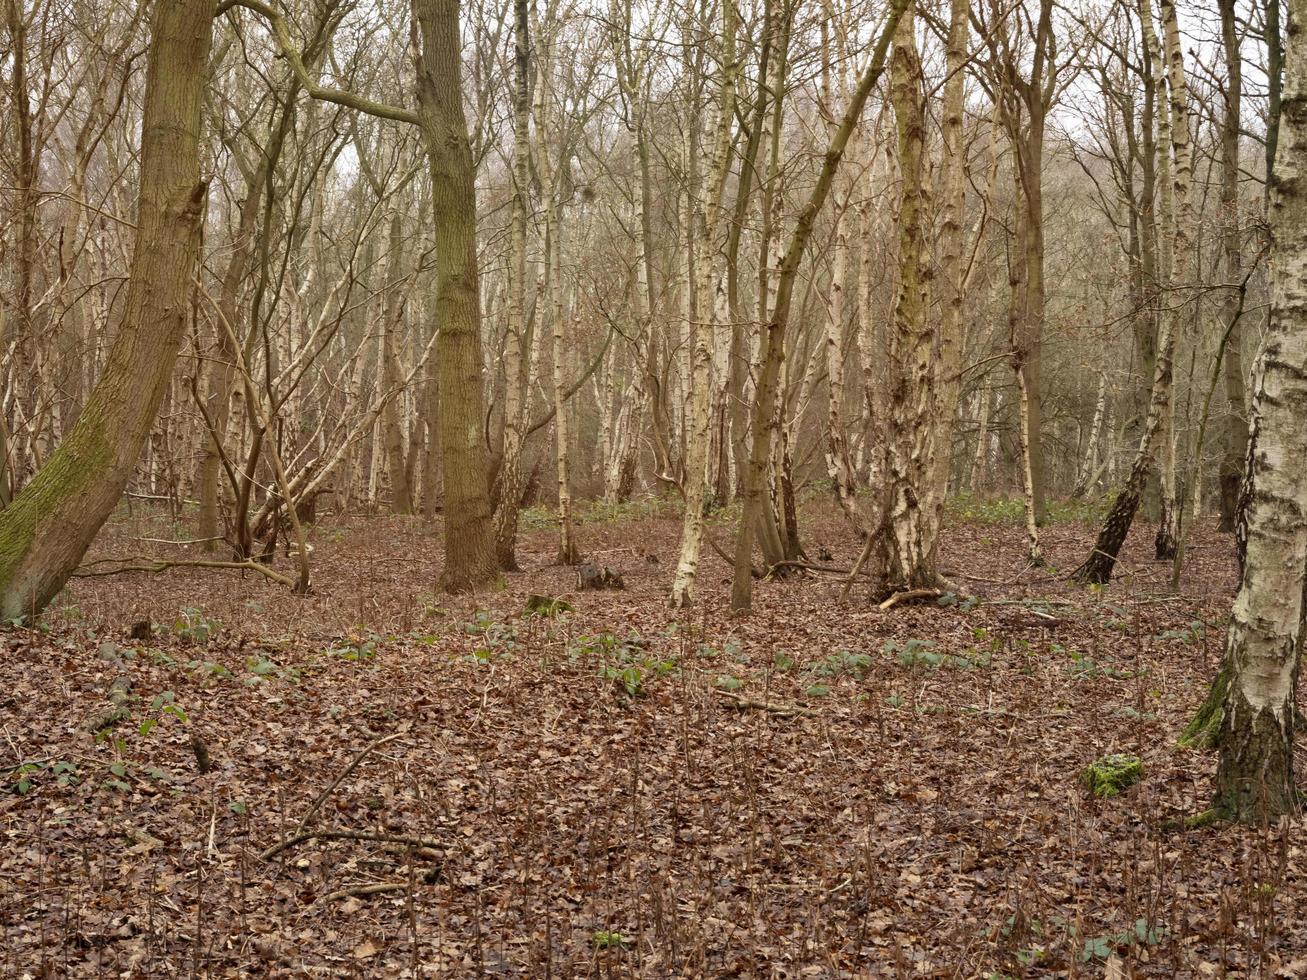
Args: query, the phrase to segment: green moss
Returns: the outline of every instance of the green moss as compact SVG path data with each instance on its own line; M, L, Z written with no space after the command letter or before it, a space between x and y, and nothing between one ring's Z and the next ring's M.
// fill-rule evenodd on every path
M1215 748L1223 716L1224 703L1229 683L1229 669L1224 663L1212 684L1206 699L1181 734L1177 742L1180 747L1209 750Z
M1103 798L1116 796L1139 780L1143 774L1142 760L1135 756L1118 754L1103 757L1088 766L1081 772L1081 781L1093 796Z
M537 594L531 594L526 601L525 614L551 618L561 614L574 611L574 607L564 599Z
M64 536L92 538L107 514L101 516L93 528L85 529L74 520L71 529L67 505L104 480L113 478L114 451L100 423L88 415L92 407L88 405L72 432L28 486L0 514L0 616L10 620L40 612L60 589L83 555L85 544L81 543L69 567L55 567L47 560L45 568L32 553L44 526L62 530ZM67 561L61 555L54 562Z

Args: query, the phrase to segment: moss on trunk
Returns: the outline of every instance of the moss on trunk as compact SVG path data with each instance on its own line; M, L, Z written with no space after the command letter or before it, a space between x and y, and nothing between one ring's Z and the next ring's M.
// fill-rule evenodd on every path
M1177 742L1178 747L1210 750L1216 747L1223 714L1223 706L1229 685L1230 675L1228 665L1223 662L1206 698L1181 734Z

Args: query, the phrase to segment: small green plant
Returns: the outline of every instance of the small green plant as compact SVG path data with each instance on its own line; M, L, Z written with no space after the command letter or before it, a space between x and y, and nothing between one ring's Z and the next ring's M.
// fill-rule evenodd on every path
M331 655L350 662L360 662L372 660L376 658L382 637L370 632L365 635L352 635L327 651Z
M585 635L577 638L569 649L569 658L573 660L586 659L599 659L598 677L613 684L618 693L629 699L644 697L649 680L674 674L680 667L674 658L660 658L647 651L645 640L637 633L633 632L623 639L608 633Z
M806 672L812 676L822 678L833 678L843 676L850 676L856 679L862 679L872 666L873 661L870 655L863 653L855 653L848 651L840 651L821 660L816 661L808 665Z
M220 628L220 623L207 617L199 607L184 607L172 627L172 632L181 639L194 644L205 644L214 637Z
M896 654L900 667L934 669L945 667L961 670L969 670L990 664L991 658L989 653L978 651L973 648L968 650L969 657L940 653L934 649L930 640L910 639L901 645L892 640L886 640L883 651L890 654Z
M779 651L774 654L773 661L773 668L779 672L785 673L791 671L796 665L795 659L788 653L784 651Z
M506 653L515 650L517 646L517 631L514 625L496 622L488 611L478 609L473 619L464 623L462 629L467 635L483 637L483 646L493 653Z
M244 680L247 685L254 686L270 679L295 680L299 678L299 672L293 668L281 666L273 660L263 651L257 651L252 655L246 658L246 667L251 675Z
M1176 641L1188 645L1194 645L1201 642L1205 634L1205 624L1200 621L1192 621L1180 629L1170 629L1163 631L1156 635L1156 639Z
M1142 712L1130 705L1123 705L1118 707L1113 711L1116 716L1129 720L1143 722L1152 722L1157 719L1157 715L1152 712Z
M44 760L22 764L13 771L14 781L11 786L12 791L20 795L26 795L35 785L42 776L51 776L57 786L75 785L80 779L76 763L64 760L52 761Z
M108 766L109 777L103 781L102 786L122 792L131 791L131 784L127 782L128 772L128 763L123 760L117 760Z
M736 691L744 687L745 682L739 678L732 675L723 675L717 677L714 682L714 686L725 691Z
M233 676L232 672L224 665L218 662L209 660L192 660L187 665L188 669L200 674L202 678L222 680L229 679Z
M1155 946L1167 935L1164 927L1152 924L1146 919L1140 918L1128 929L1119 932L1086 939L1080 957L1083 962L1091 962L1097 959L1106 959L1118 950L1135 946Z
M1065 671L1076 680L1086 680L1098 677L1104 677L1116 680L1130 680L1137 675L1098 662L1091 656L1081 651L1067 648L1056 642L1049 647L1053 653L1068 656L1071 661Z
M176 701L175 693L171 691L163 691L152 700L150 711L150 715L143 719L138 727L139 735L147 736L164 718L171 716L184 725L188 720L186 713Z
M592 935L592 943L596 949L615 949L626 948L632 941L618 931L596 930Z

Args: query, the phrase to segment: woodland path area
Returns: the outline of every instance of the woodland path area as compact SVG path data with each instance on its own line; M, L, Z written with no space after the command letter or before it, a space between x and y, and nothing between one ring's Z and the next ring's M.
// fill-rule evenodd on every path
M438 595L433 532L417 518L362 519L315 529L315 594L303 599L252 574L193 568L74 581L37 627L0 635L0 776L0 976L402 977L1303 976L1307 971L1303 830L1296 820L1268 830L1181 824L1210 800L1215 757L1174 745L1218 663L1236 577L1229 537L1199 527L1178 598L1143 531L1129 539L1118 580L1103 589L1078 589L1046 569L1022 573L1020 515L978 505L945 531L942 563L974 598L880 610L858 595L841 604L834 574L760 583L749 619L728 616L730 568L708 556L697 607L678 614L666 606L681 518L650 505L582 526L587 553L625 572L626 591L573 593L573 570L554 566L555 530L525 530L522 567L500 591L457 600ZM165 514L121 509L87 558L137 553L141 539L178 536ZM1143 780L1112 800L1090 799L1078 781L1083 766L1118 751L1143 757ZM857 550L835 505L822 499L804 507L804 526L847 568ZM1043 546L1062 576L1082 557L1093 523L1070 520L1048 526ZM128 715L98 741L87 729L126 677ZM522 616L529 593L563 596L576 610L553 617ZM201 774L194 739L202 740L213 770ZM154 624L148 639L128 635L141 620Z

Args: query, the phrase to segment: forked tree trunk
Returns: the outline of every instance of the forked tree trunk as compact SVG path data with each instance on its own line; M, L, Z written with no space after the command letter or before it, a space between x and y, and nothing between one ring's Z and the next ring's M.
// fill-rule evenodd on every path
M488 448L485 444L479 282L477 259L475 170L463 111L458 0L415 0L414 13L421 41L417 67L418 119L431 173L437 288L434 314L439 327L437 350L440 408L438 424L444 482L445 551L441 587L450 592L470 591L494 581L498 572L489 502Z
M733 611L746 611L751 607L753 535L765 505L765 474L775 427L772 407L776 396L785 337L798 269L819 212L824 204L849 139L870 93L883 72L889 43L909 0L896 0L871 54L870 61L846 107L835 135L827 149L817 182L799 217L780 269L776 302L762 335L760 357L761 365L754 402L750 454L743 511L738 526L731 605Z
M201 219L206 189L199 176L199 137L215 0L174 0L154 7L142 122L140 184L135 245L120 326L103 373L73 429L35 478L0 516L0 614L7 618L36 615L60 590L119 499L137 461L166 390L186 327L188 302L199 249Z
M199 503L198 536L204 540L204 550L213 550L220 532L221 465L229 426L236 354L228 339L228 332L217 322L215 329L217 353L209 374L204 404L207 432L196 478ZM218 299L221 313L233 327L240 323L239 302L240 292L253 250L268 163L265 156L247 187L227 266L223 276Z
M1271 309L1258 386L1254 395L1250 433L1246 553L1241 588L1233 607L1225 657L1229 675L1218 742L1220 751L1214 805L1220 815L1247 822L1269 821L1298 808L1293 769L1295 692L1302 638L1304 571L1307 566L1307 474L1300 461L1307 434L1307 34L1307 0L1290 0L1280 138L1271 185L1270 218L1273 246L1270 262Z

